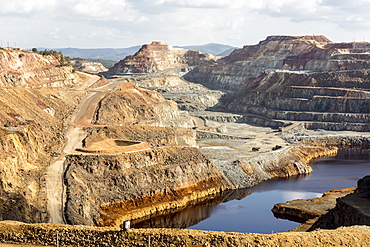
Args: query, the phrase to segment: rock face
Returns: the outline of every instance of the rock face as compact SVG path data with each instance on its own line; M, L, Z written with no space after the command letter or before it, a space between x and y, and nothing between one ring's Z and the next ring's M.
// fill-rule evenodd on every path
M272 119L300 121L306 121L306 128L318 128L330 130L343 130L366 131L370 131L369 118L370 107L368 107L370 100L368 74L368 70L358 70L331 72L311 73L283 72L275 72L268 74L264 74L252 81L247 82L232 96L233 100L224 102L221 106L231 111L253 114Z
M336 201L337 198L342 197L354 192L356 188L353 187L340 190L332 190L324 193L321 197L309 199L298 199L290 201L285 203L281 203L275 204L271 211L273 212L275 217L280 218L292 220L298 222L305 222L310 219L318 217L326 213L331 209L335 207Z
M0 49L0 62L1 66L0 75L0 86L7 87L11 86L14 87L59 87L72 86L78 82L78 74L72 72L72 66L62 66L58 58L52 55L42 55L36 52L13 50L2 48L4 49Z
M61 152L61 148L65 140L63 133L66 121L82 96L82 92L60 91L56 91L50 88L36 89L13 87L0 88L1 101L0 108L0 184L1 202L0 215L2 220L17 220L25 222L47 222L49 217L46 208L46 199L44 174L49 163L55 154Z
M234 89L247 78L256 77L263 71L281 69L287 67L284 61L289 57L294 57L300 54L308 53L331 42L323 36L303 36L299 37L289 36L270 36L265 40L260 42L259 44L250 46L245 46L241 49L234 50L230 55L223 58L218 61L217 64L200 66L196 69L186 75L185 78L190 81L200 83L214 89L222 88L229 89Z
M150 73L162 71L169 69L181 68L186 67L214 63L216 59L215 56L208 54L204 54L198 51L176 48L171 47L171 46L161 42L152 42L151 44L143 45L141 49L133 56L128 56L115 65L113 68L109 69L109 74L134 73Z
M151 147L174 146L183 146L196 147L195 134L194 130L186 128L162 127L143 126L131 125L124 126L107 126L103 128L93 127L89 127L87 130L88 134L84 141L84 146L89 147L95 143L98 142L109 139L113 139L134 140L148 143Z
M370 48L370 43L333 43L324 36L270 36L265 40L256 45L245 46L241 49L235 49L230 55L218 60L216 64L200 66L186 75L185 79L205 85L211 88L218 88L235 89L244 81L249 78L258 77L262 71L268 72L277 70L306 71L316 72L346 70L369 68L369 56L367 53Z
M366 176L358 181L358 186L357 190L353 193L341 198L338 198L335 208L334 208L327 213L321 216L312 226L309 230L313 230L318 228L325 229L333 229L337 228L341 226L362 225L370 225L370 196L369 198L370 190L370 176Z
M196 148L174 147L164 147L150 150L126 154L97 156L93 155L71 155L67 157L67 168L65 181L67 185L67 191L66 214L68 222L74 224L101 225L118 226L122 224L124 220L131 220L153 216L158 213L182 208L190 203L216 195L228 187L228 183L207 157L201 154Z
M368 117L367 70L358 67L367 66L366 43L362 44L360 53L356 53L353 46L333 44L323 37L270 37L258 45L243 48L217 62L213 56L194 51L173 48L165 44L156 42L144 46L138 53L123 60L112 69L109 73L153 73L133 77L101 82L107 86L89 92L72 90L78 83L80 73L72 73L71 67L61 65L57 58L28 52L1 50L4 63L0 81L4 87L0 91L5 100L0 103L0 167L1 211L3 219L21 220L26 222L45 221L50 217L45 208L46 196L44 182L46 166L62 151L65 143L69 153L64 164L68 169L63 174L66 196L64 212L68 223L104 226L120 226L124 220L135 220L182 208L216 196L226 189L250 187L268 179L309 173L311 169L307 163L313 158L336 153L336 148L293 147L278 136L279 132L268 129L265 134L257 133L236 135L228 133L229 126L211 125L210 121L244 122L251 118L253 123L288 128L289 120L317 121L306 125L345 121L365 131ZM159 92L172 93L173 99L180 103L183 110L196 111L219 107L232 111L240 111L240 114L212 115L192 118L177 109L177 105L172 101L167 100L157 92L137 87L133 81L160 86ZM202 137L235 140L236 148L224 159L225 150L208 149L198 149L195 141L197 128L204 128L197 134ZM241 84L238 93L226 95L224 91L206 92L204 87L187 84L180 78L172 75L184 73L219 88L234 89ZM66 144L63 136L68 118L75 108L80 113L86 110L88 114L78 116L80 120L75 122ZM199 90L196 94L184 96L179 94L191 90ZM118 144L130 143L136 147L122 148ZM54 87L69 86L69 90L59 90ZM275 71L280 68L289 69L291 72ZM85 101L78 105L81 98L86 95ZM174 72L170 77L165 74L170 71ZM308 73L295 70L311 70ZM85 152L79 154L76 147Z
M72 66L76 69L80 70L84 72L95 74L108 71L108 69L104 67L101 63L97 62L91 62L84 59L78 58L73 58L75 59L71 59Z
M0 110L0 192L1 196L0 219L5 220L17 220L25 222L48 222L50 218L47 206L46 178L45 174L51 161L62 152L65 141L64 132L67 126L67 121L85 93L81 91L74 91L73 88L79 86L87 77L82 73L72 73L73 67L62 64L58 55L41 55L40 53L0 48L0 95L1 99Z
M182 116L179 111L175 102L164 99L159 93L141 88L138 87L133 83L128 82L117 88L116 92L110 94L102 100L96 114L96 124L121 125L133 124L140 125L164 127L193 127L193 124L190 118Z
M226 94L221 91L215 90L211 90L199 84L190 83L186 81L180 77L176 75L166 75L161 77L139 77L135 78L135 84L139 86L154 90L160 93L167 99L172 100L176 102L179 109L185 111L193 112L200 111L216 106L221 98Z
M369 43L334 43L322 36L303 36L299 37L285 36L271 36L254 46L246 46L219 60L215 64L199 66L184 76L185 79L202 84L210 88L219 89L232 89L234 92L221 98L219 103L213 107L233 112L245 114L246 122L273 127L282 127L289 121L302 121L307 129L370 131L369 118L369 81L368 75L370 67Z

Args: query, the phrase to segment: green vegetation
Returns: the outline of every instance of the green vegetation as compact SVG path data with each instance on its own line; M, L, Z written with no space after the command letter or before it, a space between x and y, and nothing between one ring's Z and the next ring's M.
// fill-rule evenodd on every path
M94 62L98 62L102 64L105 68L109 68L108 69L113 67L118 61L109 60L103 59L98 59L86 58L87 61Z
M39 51L38 52L36 48L34 48L31 50L39 53L40 54L45 56L50 55L51 55L55 57L60 61L62 67L63 66L67 66L71 65L70 57L69 56L65 56L60 52L58 52L54 50L49 50Z
M19 53L19 58L21 58L25 56L24 52L23 54L22 52L20 55Z

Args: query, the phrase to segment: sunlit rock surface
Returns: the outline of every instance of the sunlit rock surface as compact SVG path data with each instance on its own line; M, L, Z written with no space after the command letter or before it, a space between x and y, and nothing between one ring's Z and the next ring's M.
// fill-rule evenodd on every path
M202 53L198 51L190 50L179 48L174 48L167 44L160 42L152 42L151 44L143 45L141 49L133 56L128 56L115 65L113 68L109 69L108 74L135 73L150 73L164 71L168 69L181 68L185 68L191 66L198 66L204 64L210 64L215 62L216 58L214 55Z

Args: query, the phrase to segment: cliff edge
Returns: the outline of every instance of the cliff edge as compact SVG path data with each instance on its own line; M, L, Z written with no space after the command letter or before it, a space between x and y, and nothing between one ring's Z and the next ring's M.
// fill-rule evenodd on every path
M327 213L321 216L312 226L309 230L310 231L320 228L323 229L333 229L337 228L341 226L364 225L370 225L370 176L366 176L359 180L357 190L353 193L343 197L337 199L336 206Z

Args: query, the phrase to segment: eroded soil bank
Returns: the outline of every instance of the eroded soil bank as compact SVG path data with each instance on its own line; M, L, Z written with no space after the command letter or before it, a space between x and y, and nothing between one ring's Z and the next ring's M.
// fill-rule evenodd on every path
M66 226L54 224L28 224L8 221L0 223L0 241L3 242L23 243L39 245L54 245L56 242L56 235L58 231L59 246L148 246L149 235L151 246L217 246L221 247L232 246L302 246L310 247L323 246L365 246L370 245L370 228L367 226L357 226L342 228L335 230L320 230L311 232L297 233L292 232L271 234L267 235L263 234L237 233L213 232L190 230L166 229L132 229L125 231L116 228L80 226Z

